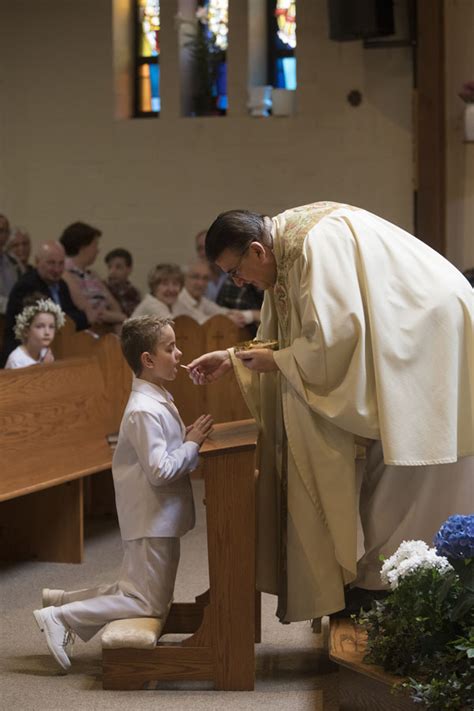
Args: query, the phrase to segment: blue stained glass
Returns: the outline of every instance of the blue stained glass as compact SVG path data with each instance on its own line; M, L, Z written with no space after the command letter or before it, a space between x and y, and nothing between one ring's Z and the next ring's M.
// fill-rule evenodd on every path
M217 94L217 98L216 105L219 110L225 110L228 108L227 87L227 62L220 62L217 68L216 84Z
M296 57L284 57L282 58L277 58L275 64L275 88L279 88L291 90L295 90L297 86L296 69Z
M295 90L297 86L296 59L295 57L285 57L282 58L284 77L285 75L285 88L289 90Z
M150 76L151 98L151 110L154 111L159 112L161 107L161 102L159 94L160 78L160 68L159 64L150 64Z

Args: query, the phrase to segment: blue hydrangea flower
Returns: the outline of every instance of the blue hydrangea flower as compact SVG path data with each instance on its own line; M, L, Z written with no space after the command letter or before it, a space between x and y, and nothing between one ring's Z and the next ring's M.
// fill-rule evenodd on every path
M474 515L453 515L444 522L435 537L434 542L438 555L444 556L448 558L474 558Z

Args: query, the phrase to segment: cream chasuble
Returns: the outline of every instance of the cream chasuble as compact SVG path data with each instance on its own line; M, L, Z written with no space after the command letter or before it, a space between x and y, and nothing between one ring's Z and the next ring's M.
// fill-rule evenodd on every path
M265 292L258 339L279 339L279 351L274 354L280 373L253 374L231 353L234 369L251 412L259 424L257 588L279 596L278 616L286 622L315 618L345 607L343 586L356 578L356 502L354 449L354 435L381 440L386 464L416 465L452 462L473 453L473 342L472 289L466 279L437 252L391 223L360 209L335 203L318 203L289 210L273 219L273 248L278 267L275 288Z

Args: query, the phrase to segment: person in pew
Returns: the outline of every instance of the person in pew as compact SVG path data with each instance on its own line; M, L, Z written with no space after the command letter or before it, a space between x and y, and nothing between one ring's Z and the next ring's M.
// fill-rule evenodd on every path
M389 557L404 539L421 539L430 544L437 529L452 513L469 514L474 508L473 465L473 392L474 374L472 289L462 274L438 253L398 227L362 209L336 203L322 202L287 210L274 218L238 209L219 215L206 235L206 254L240 286L250 283L265 290L261 323L253 349L236 352L232 349L206 354L188 363L194 383L210 383L233 368L248 405L259 425L258 533L257 562L258 589L278 596L278 617L285 622L316 618L343 610L345 615L370 602L380 588L380 556ZM365 443L366 458L355 462L354 451L357 443Z
M8 253L5 248L10 236L10 225L9 221L5 215L0 214L0 314L5 314L7 307L8 299L12 289L22 274L21 266L16 258Z
M65 263L64 279L68 285L73 300L77 307L87 312L92 309L92 324L108 324L112 330L118 333L126 316L117 301L100 278L90 267L94 262L99 252L99 240L102 233L96 228L82 222L75 222L65 228L59 240L64 247L67 257Z
M240 329L253 320L252 312L238 311L225 308L219 306L204 296L210 277L210 269L207 260L198 260L188 265L185 270L184 285L178 296L177 301L180 307L182 314L190 316L200 324L202 324L214 315L224 315L232 320Z
M123 311L129 318L142 299L140 292L129 280L133 267L133 262L131 253L127 250L122 248L117 248L112 250L106 255L105 260L108 270L106 285L119 304Z
M21 313L16 316L15 331L15 336L22 344L11 352L6 362L5 369L21 368L39 364L51 363L55 360L50 347L57 330L63 327L65 322L65 315L59 306L50 299L40 298L25 306Z
M31 239L29 234L25 228L15 226L17 227L12 227L9 240L6 248L7 252L17 260L21 267L23 273L34 268L29 262L31 251Z
M217 265L207 260L205 249L206 230L201 230L195 237L195 247L198 260L204 260L208 262L210 269L210 278L206 290L205 296L211 301L216 302L218 294L227 277Z
M8 299L5 322L5 341L1 361L3 366L9 354L19 343L14 334L15 321L17 314L22 311L25 299L39 293L52 300L61 307L65 314L75 322L77 330L83 330L89 327L95 315L92 308L85 312L77 308L73 302L67 284L62 278L64 270L65 258L64 248L57 241L49 240L40 244L36 253L36 267L22 275L13 288Z
M154 315L162 318L175 317L183 314L183 310L181 306L178 302L178 296L184 284L184 275L181 269L177 264L171 263L160 263L150 271L148 278L149 293L144 298L131 315L135 317L146 315Z
M197 465L200 446L212 431L213 423L210 415L203 415L186 428L165 384L175 379L182 354L177 346L171 320L152 316L128 319L122 328L121 341L124 356L135 375L130 397L123 416L112 466L118 516L124 552L119 580L112 584L71 592L43 589L43 609L34 610L36 622L45 635L50 652L64 670L71 666L67 648L73 633L87 642L109 621L139 617L156 617L165 620L171 604L180 552L180 537L193 528L195 520L193 495L189 474Z

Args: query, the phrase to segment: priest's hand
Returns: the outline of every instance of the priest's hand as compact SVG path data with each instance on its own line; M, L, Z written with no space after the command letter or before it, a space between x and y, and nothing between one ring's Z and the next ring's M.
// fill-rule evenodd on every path
M278 367L274 359L274 354L273 350L262 348L258 349L254 349L235 352L236 358L240 359L245 367L249 369L260 373L267 372L277 371Z
M232 369L232 365L229 353L225 350L221 350L208 353L201 356L194 360L186 366L189 376L194 384L204 384L213 382Z

